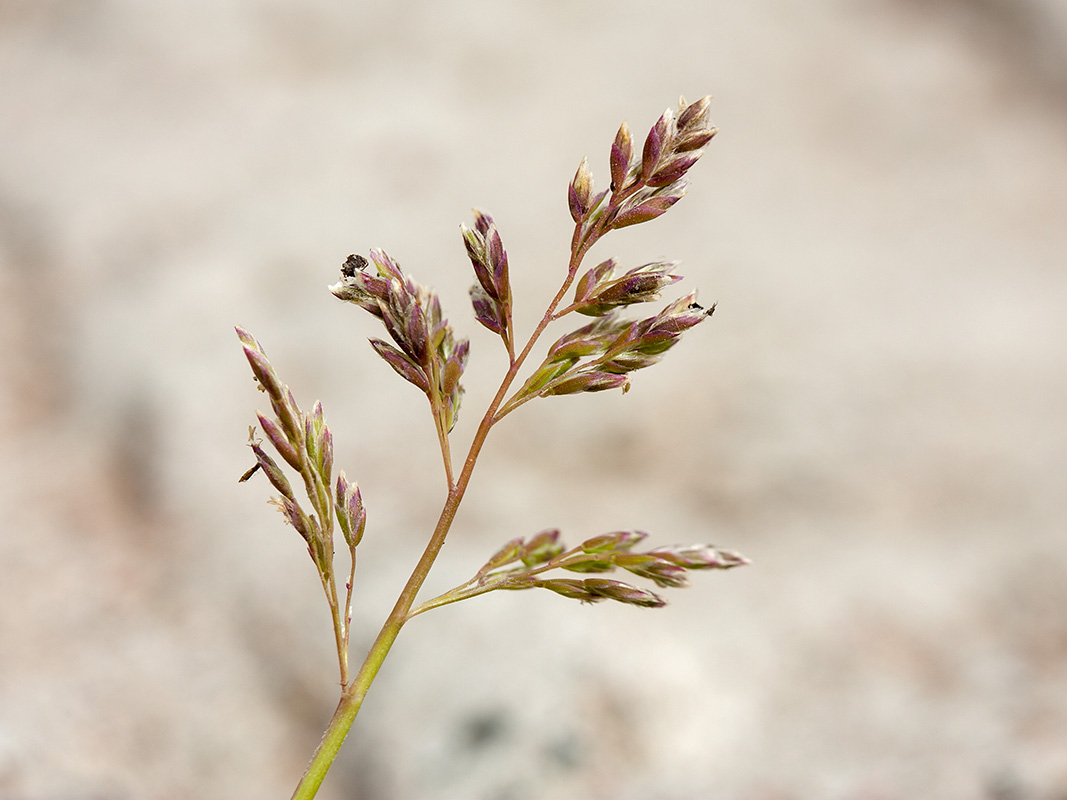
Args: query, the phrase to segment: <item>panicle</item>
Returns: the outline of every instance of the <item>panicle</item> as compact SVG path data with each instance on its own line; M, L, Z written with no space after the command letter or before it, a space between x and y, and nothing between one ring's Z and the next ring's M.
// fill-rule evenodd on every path
M649 580L660 588L681 588L689 585L688 571L692 569L728 568L748 563L744 556L707 545L661 547L645 552L634 552L633 547L648 537L643 531L618 531L588 538L577 547L569 549L562 543L558 529L540 532L526 541L520 538L510 540L492 556L469 583L426 605L433 606L453 600L498 589L514 591L531 588L544 588L566 597L584 602L595 602L604 599L640 606L658 607L666 604L663 598L653 592L615 579L596 576L622 569L637 577ZM557 569L594 576L582 578L539 577L543 573Z
M652 262L634 268L617 277L615 259L609 259L587 272L576 286L574 303L576 312L589 316L602 316L613 309L639 303L650 302L660 299L663 288L681 280L681 276L672 273L678 262Z
M331 580L333 565L333 522L336 518L349 545L353 548L362 535L365 517L358 488L346 480L342 471L338 477L335 500L331 495L334 449L333 434L327 424L322 404L316 401L308 412L302 412L293 394L280 380L258 341L245 330L238 328L237 332L254 375L270 400L275 417L257 411L258 422L268 441L285 463L300 475L311 511L305 511L281 465L268 454L252 428L249 433L249 445L257 464L241 478L243 482L256 471L262 471L279 495L269 499L305 541L310 555L324 581Z
M370 263L363 256L350 255L341 269L341 280L328 288L335 297L358 305L381 319L394 344L371 338L372 349L403 378L417 387L431 400L431 404L442 409L446 433L451 430L457 419L463 390L460 381L467 360L468 344L466 340L457 340L449 323L443 316L438 296L405 274L398 263L383 250L375 249L370 252ZM488 266L507 283L506 253L491 242L488 246ZM491 220L475 224L489 231ZM377 274L368 271L371 261Z
M362 538L366 524L366 513L358 486L355 482L348 482L343 469L338 475L336 487L336 512L339 525L346 541L350 548L355 548Z
M685 176L702 155L705 147L717 131L709 122L710 97L706 96L690 105L681 97L676 110L667 109L654 124L646 137L639 157L635 157L629 131L624 122L612 145L610 154L612 199L604 221L607 228L617 229L654 219L664 213L685 194L687 186Z
M507 254L493 219L489 214L475 210L474 229L461 224L461 231L468 256L472 264L478 282L470 288L470 294L477 321L501 337L510 353L511 343L511 293Z

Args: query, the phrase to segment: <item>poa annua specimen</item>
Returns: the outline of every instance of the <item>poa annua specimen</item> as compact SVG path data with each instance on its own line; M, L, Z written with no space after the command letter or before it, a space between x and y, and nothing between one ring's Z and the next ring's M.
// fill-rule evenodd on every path
M638 153L624 122L610 149L610 186L597 193L585 159L568 187L569 210L574 223L569 259L560 289L521 348L513 326L509 260L493 218L476 211L472 227L460 226L477 281L470 293L476 320L500 337L510 365L479 424L459 472L455 472L450 440L464 394L461 381L468 359L469 341L457 337L443 313L436 293L412 280L383 249L348 257L330 293L369 312L383 324L390 340L371 338L372 348L402 377L426 396L438 437L448 489L438 521L421 556L360 668L352 675L348 650L357 547L368 523L360 488L340 469L334 478L333 440L319 401L306 412L276 373L259 342L243 328L236 329L258 384L269 400L273 414L258 413L258 427L277 455L270 455L252 428L249 441L256 463L241 481L261 470L278 494L270 500L306 543L331 610L342 687L339 704L292 798L314 798L388 653L406 621L429 610L495 590L543 589L585 603L609 600L654 608L666 604L658 593L606 575L622 571L662 588L686 586L689 570L730 568L748 563L744 556L706 544L639 549L647 534L633 530L605 533L568 548L555 529L509 540L468 581L439 596L416 604L417 595L449 532L484 443L494 425L535 398L630 388L631 373L656 363L690 329L709 318L715 307L702 308L693 292L644 317L626 308L658 302L664 288L681 280L674 262L653 262L625 269L613 257L583 269L586 254L607 233L661 217L686 193L686 175L717 131L708 119L709 97L666 111L653 126ZM513 388L548 325L576 313L592 320L557 339L517 388ZM343 574L337 574L334 531L339 528L349 557ZM299 477L292 483L283 464Z

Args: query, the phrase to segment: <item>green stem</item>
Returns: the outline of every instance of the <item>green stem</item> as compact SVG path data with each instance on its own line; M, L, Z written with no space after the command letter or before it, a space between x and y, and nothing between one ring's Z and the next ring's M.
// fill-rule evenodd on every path
M345 661L347 669L347 658L349 650L349 643L351 624L352 599L353 595L356 564L356 554L354 545L349 547L350 563L350 568L348 578L346 585L346 597L344 609L344 619L342 648L345 654ZM347 674L342 681L342 686L344 686L347 680Z
M292 800L310 800L314 798L343 743L361 706L364 692L358 696L347 691L343 692L339 704L301 781L292 795Z
M347 626L343 620L336 589L336 584L332 572L327 580L323 579L323 585L331 611L333 622L335 641L338 653L341 685L345 685L349 679L348 654L346 643L347 633Z

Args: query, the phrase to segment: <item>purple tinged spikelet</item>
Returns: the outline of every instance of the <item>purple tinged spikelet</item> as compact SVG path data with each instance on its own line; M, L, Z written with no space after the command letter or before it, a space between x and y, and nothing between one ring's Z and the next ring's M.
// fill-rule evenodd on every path
M366 513L358 486L355 482L349 483L342 469L338 476L336 484L336 506L338 522L346 542L350 548L355 548L362 538L366 523Z
M303 418L304 424L304 438L307 455L312 464L317 464L319 460L319 453L318 449L319 443L314 418L312 413L305 413Z
M625 187L632 160L632 140L626 123L622 122L611 148L610 155L611 189L615 192L621 191Z
M321 464L320 473L324 480L328 481L329 477L332 473L334 453L333 448L333 436L331 430L323 424L323 429L319 449Z
M315 525L312 519L305 515L296 502L286 497L271 498L270 502L278 508L287 522L301 535L308 544L314 558L316 553L312 548L319 544Z
M503 246L501 238L496 228L495 223L491 223L489 231L486 235L487 239L489 263L493 278L493 284L495 291L494 297L500 300L505 300L508 283L508 261L506 252Z
M509 348L508 332L511 302L511 293L507 254L492 217L475 209L474 229L461 225L466 250L475 272L478 283L471 288L470 294L477 321L501 337Z
M546 362L572 361L604 350L604 342L605 338L614 334L619 326L618 321L609 314L600 317L593 322L561 337L550 347L546 358Z
M619 531L600 535L585 540L581 545L582 551L588 554L593 554L611 551L629 549L647 537L647 533L639 531Z
M499 335L503 334L505 330L505 322L500 318L499 306L487 293L481 284L474 284L469 291L476 320L489 330Z
M617 267L617 261L613 258L609 258L589 270L577 281L575 292L575 303L587 302L599 286L612 275Z
M349 484L342 469L336 478L334 500L335 517L346 541L351 547L352 533L351 519L348 514L347 507Z
M451 396L459 386L459 379L462 373L463 365L463 360L456 358L451 358L446 362L442 380L442 387L446 396Z
M375 265L381 277L390 281L395 281L401 284L405 283L405 276L399 265L387 252L380 248L373 248L369 253L371 260ZM388 295L386 294L379 298L384 300L387 299Z
M581 358L602 351L602 345L597 339L589 336L585 337L569 334L565 337L561 337L550 349L546 359L546 364L564 364L569 368Z
M281 397L283 393L283 386L277 378L269 361L261 350L245 345L244 352L254 374L257 380L269 397Z
M279 425L272 419L262 414L257 412L257 418L264 433L275 449L290 466L299 471L302 467L300 454L289 441Z
M362 501L361 494L357 485L353 484L354 490L349 503L348 510L349 517L353 524L353 535L351 546L356 546L359 542L364 534L366 523L366 511Z
M480 571L480 574L484 574L492 570L514 562L521 558L523 543L523 539L520 537L511 540L499 549L486 563Z
M593 185L592 176L588 168L588 159L583 158L568 188L568 200L570 212L573 220L577 225L581 223L590 210Z
M488 214L477 210L475 210L475 228L483 237L486 236L489 230L494 224L492 217Z
M409 343L413 360L420 365L425 365L429 364L428 339L429 335L425 318L414 306L407 308L406 331L406 336L403 341Z
M688 585L688 580L685 567L651 554L636 554L629 553L620 555L615 558L616 565L638 576L652 580L660 587L684 587Z
M472 263L477 279L488 295L495 301L502 301L508 299L508 286L507 255L492 217L486 213L475 210L475 226L474 231L461 224L468 256Z
M577 312L591 316L602 316L614 308L638 303L649 302L659 299L661 289L680 280L681 276L672 274L671 270L677 266L677 262L653 262L633 268L617 279L614 274L615 263L610 259L584 275L583 280L590 279L578 288L584 293L580 296L576 293Z
M564 395L585 392L595 392L621 388L625 391L629 383L629 379L625 375L616 373L597 371L583 371L552 382L541 391L542 396Z
M610 572L615 569L615 565L611 559L599 557L595 556L570 556L559 564L560 567L568 571L582 573L597 573Z
M610 193L610 189L604 189L597 193L591 198L588 211L585 220L585 227L588 228L598 221L605 211L607 206L604 201Z
M552 559L563 551L563 546L559 539L559 529L550 529L537 534L528 541L524 542L521 548L520 557L525 566L536 566Z
M609 579L589 578L582 581L583 586L588 590L602 597L629 604L645 607L661 607L666 605L666 601L655 593L632 585Z
M254 349L261 350L259 343L255 337L247 330L240 326L235 326L235 330L242 344L252 346Z
M602 368L609 373L621 375L651 366L660 360L661 355L646 355L635 350L631 350L618 355L601 363Z
M744 556L732 551L723 549L710 545L692 545L658 548L648 553L676 564L685 569L728 569L749 564L750 560Z
M690 153L668 160L653 174L647 180L647 185L655 187L667 186L682 178L701 156L700 152Z
M561 337L549 349L546 362L569 361L576 361L582 357L605 352L619 336L625 336L627 331L632 327L633 322L617 317L614 309L610 309L605 313L597 317L594 321Z
M540 586L542 582L535 576L523 573L510 573L496 577L492 582L494 589L513 590L522 590Z
M679 98L677 125L679 130L683 131L692 126L704 127L707 122L707 116L710 106L711 95L705 95L695 102L687 104L683 96Z
M673 131L673 112L668 108L652 127L645 141L643 149L641 170L642 178L646 181L654 172L658 165L665 146L669 146L671 135Z
M289 388L285 386L284 397L276 400L272 397L272 407L278 417L280 423L288 435L293 446L299 449L304 447L304 430L300 420L300 410L294 396Z
M302 429L299 418L296 412L297 406L287 387L282 384L258 342L249 334L241 328L236 328L243 345L243 351L257 381L267 395L283 429L290 441L297 442L301 441Z
M672 303L664 309L652 320L647 332L649 335L656 334L668 334L677 336L705 320L713 314L715 306L705 309L696 302L696 293L694 292Z
M678 137L673 149L677 153L701 150L707 145L716 134L717 130L709 121L710 96L705 96L696 102L683 108L684 100L680 101L678 120Z
M379 339L371 339L370 344L375 351L384 360L402 377L417 387L426 394L429 390L429 385L423 370L412 361L410 357L395 347Z
M382 320L390 337L405 354L418 365L419 361L411 344L408 340L406 326L403 321L403 311L394 307L395 303L382 307L383 315Z
M695 302L695 294L691 294L672 303L655 316L632 323L615 338L604 350L605 354L600 361L602 368L611 372L626 372L646 367L657 362L662 355L679 341L682 333L710 316L715 308L705 309Z
M713 127L709 127L708 129L689 134L679 140L675 148L676 152L681 153L693 151L698 151L698 155L702 153L703 149L711 140L717 134L718 130Z
M612 227L618 229L652 220L662 215L683 196L679 195L653 196L637 205L626 209L618 214L612 222Z
M568 598L590 603L599 602L604 596L592 591L586 587L585 582L580 580L564 578L556 578L539 581L536 585L554 592Z
M460 227L468 257L471 261L480 284L487 288L493 285L491 270L486 255L485 238L489 228L493 225L492 218L487 214L475 208L474 213L474 228L471 229L461 222Z
M252 442L250 446L260 467L274 488L291 501L296 502L290 483L280 467L262 448L259 444Z
M470 343L468 339L461 339L453 345L448 361L449 364L453 363L457 364L460 374L465 368L469 357ZM451 392L452 390L446 378L446 389ZM458 387L458 377L453 383L453 387Z
M519 396L531 396L537 394L554 380L566 374L573 366L574 361L564 360L553 360L544 364L527 379L518 393Z
M443 317L440 301L436 294L423 287L416 286L414 290L417 294L413 296L413 311L417 312L422 311L428 331L429 344L435 351L441 347L446 338L451 337L451 330L447 321Z

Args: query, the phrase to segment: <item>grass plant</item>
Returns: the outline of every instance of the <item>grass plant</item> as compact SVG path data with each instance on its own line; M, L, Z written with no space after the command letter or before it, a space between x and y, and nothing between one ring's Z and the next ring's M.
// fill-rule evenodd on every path
M610 531L569 547L554 529L508 540L466 582L434 598L417 602L418 594L439 553L470 483L486 438L497 423L535 398L629 389L632 373L657 363L687 332L713 314L691 292L646 315L632 312L660 300L664 289L680 281L675 262L656 261L625 269L613 257L585 268L587 253L611 231L651 221L667 212L686 193L687 175L717 131L709 122L709 97L690 103L684 100L658 118L638 151L624 122L610 147L610 184L597 192L586 159L581 162L566 194L573 225L569 258L560 288L525 341L515 336L508 256L492 216L476 211L471 226L461 226L462 238L477 280L469 292L476 320L500 338L509 364L461 462L454 462L450 438L460 410L470 344L453 331L434 292L416 282L382 249L347 257L331 294L376 316L389 338L370 338L371 346L392 369L426 396L437 436L448 490L438 520L422 554L360 667L353 671L348 658L357 549L367 526L367 512L357 483L335 468L333 439L320 402L305 410L278 376L260 343L242 327L236 330L256 380L269 401L271 413L259 413L248 439L256 463L240 480L261 471L277 494L270 500L304 540L331 610L341 683L340 701L292 798L299 800L314 797L337 755L382 664L403 627L412 618L436 608L496 590L544 589L587 604L608 600L647 608L666 604L659 592L614 577L622 572L661 589L687 586L689 571L732 568L748 562L742 555L706 544L640 549L648 535L639 531ZM548 325L574 314L591 320L552 342L531 370L531 358ZM335 531L339 530L347 558L336 558Z

